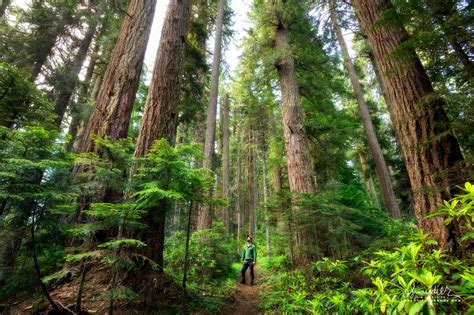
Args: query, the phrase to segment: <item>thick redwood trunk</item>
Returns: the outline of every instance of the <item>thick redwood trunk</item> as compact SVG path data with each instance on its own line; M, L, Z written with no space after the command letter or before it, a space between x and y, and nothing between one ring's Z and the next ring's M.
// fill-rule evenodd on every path
M275 39L275 47L279 56L276 64L282 95L282 105L283 123L288 172L289 187L291 192L296 196L301 193L312 193L315 189L315 184L313 180L313 172L308 139L304 126L304 113L300 103L300 98L299 87L296 78L294 60L291 54L291 48L288 39L287 31L281 22L276 28ZM304 263L308 262L313 258L311 252L311 233L304 227L297 223L294 230L294 244L296 248L295 259L296 263ZM302 208L294 205L294 215L304 221L305 214ZM295 198L294 202L298 202Z
M222 33L224 13L224 9L226 4L226 0L218 0L218 8L216 24L215 42L211 76L211 86L207 113L206 128L206 133L204 145L204 167L212 170L213 166L215 139L216 118L217 110L217 105L219 82L221 55L222 37ZM203 205L200 209L198 221L198 230L207 229L212 227L213 212L211 206Z
M151 28L157 0L132 0L129 6L128 12L125 16L119 36L100 87L95 106L87 123L84 127L83 133L78 145L78 152L95 152L94 138L108 136L113 140L127 137L129 124L135 98L138 87L146 48Z
M91 44L97 28L97 21L94 19L91 23L79 46L77 53L67 70L66 82L61 83L61 86L58 87L59 93L55 105L55 112L56 114L55 125L59 128L66 112L69 102L79 80L79 74L82 67L87 56L87 53ZM95 15L100 16L100 11Z
M394 192L389 173L371 118L367 104L365 100L360 82L354 66L351 59L343 36L340 27L337 22L336 13L334 7L333 0L330 0L330 13L332 22L343 57L345 65L349 74L350 79L356 98L361 119L367 138L368 144L375 166L376 173L382 195L383 205L386 210L389 211L394 218L402 218Z
M222 103L222 175L222 190L223 198L229 198L230 180L230 169L229 146L229 97L227 93L223 98ZM230 232L230 207L228 206L224 208L224 224L228 232Z
M190 17L191 0L170 0L161 34L160 44L157 53L152 79L148 93L134 156L141 157L146 155L155 141L155 140L165 138L171 145L175 144L178 116L178 108L184 62L185 39L187 35ZM166 212L168 206L167 202L163 202L159 207L149 210L146 220L149 226L144 233L143 239L148 245L146 249L146 255L155 261L162 270L163 264L163 255Z
M383 76L391 106L391 115L404 158L413 192L414 205L419 225L425 232L432 233L438 242L440 247L453 251L457 251L456 227L452 226L446 227L442 218L427 219L426 215L436 211L443 200L451 198L455 190L455 186L463 183L466 178L465 166L459 145L450 128L448 119L443 107L443 101L434 95L431 83L421 63L414 50L409 50L405 46L405 53L403 57L391 54L408 39L408 33L402 28L393 27L377 24L383 11L392 8L390 0L354 0L353 4L361 24L372 47L377 65L379 66Z

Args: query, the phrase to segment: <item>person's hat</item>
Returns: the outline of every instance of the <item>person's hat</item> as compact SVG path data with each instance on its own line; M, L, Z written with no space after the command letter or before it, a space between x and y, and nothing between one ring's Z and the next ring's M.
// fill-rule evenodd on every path
M247 234L247 237L253 239L253 237L251 235Z

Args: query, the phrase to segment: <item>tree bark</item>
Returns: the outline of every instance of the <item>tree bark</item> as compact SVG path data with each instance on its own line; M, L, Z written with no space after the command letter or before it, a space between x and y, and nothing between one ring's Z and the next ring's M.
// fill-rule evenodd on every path
M375 207L379 207L380 205L375 188L372 176L370 173L365 154L361 148L358 152L359 159L361 167L361 169L364 180L365 185L370 196L371 202L371 204Z
M66 71L67 75L64 82L61 82L59 88L59 93L55 105L55 110L56 116L55 123L56 127L60 128L63 119L72 95L79 80L79 74L87 56L87 53L94 37L97 27L97 21L96 19L100 17L101 11L99 10L95 15L90 23L89 27L80 44L76 56Z
M78 152L95 152L94 138L109 136L112 141L127 137L129 124L135 98L139 83L146 48L152 25L156 4L156 0L132 0L130 4L112 55L100 87L95 106L88 121L83 130L82 138L78 141Z
M236 176L237 180L236 185L236 203L237 225L237 249L240 255L240 242L242 233L241 232L243 226L242 222L243 216L241 205L241 142L240 129L235 128L237 129L237 147Z
M282 95L282 107L285 148L287 158L288 176L290 190L297 197L293 200L294 214L299 218L304 217L304 209L295 205L298 200L297 195L303 193L312 193L315 189L315 184L313 180L313 172L308 139L304 125L305 115L300 103L300 96L298 83L296 78L294 61L288 39L287 31L280 20L275 31L275 47L279 57L276 64ZM310 261L313 257L310 249L311 237L307 228L302 227L300 224L296 224L294 231L294 245L297 250L294 254L295 262L303 264Z
M391 115L406 165L413 193L414 206L419 225L425 232L432 233L440 247L455 253L458 249L458 238L456 226L445 226L442 218L426 218L427 215L436 211L443 200L450 199L456 190L455 186L463 183L467 177L465 170L465 165L458 142L450 128L448 118L443 108L443 101L434 95L431 83L415 51L405 47L404 57L394 56L392 52L408 39L408 34L404 28L394 27L378 24L383 11L393 8L390 0L354 0L353 3L356 13L372 47L377 65L380 67L386 86L391 106Z
M249 231L248 229L250 235L254 236L255 230L255 164L254 143L254 139L252 127L249 123L247 150L247 191L248 195L247 195L249 222Z
M152 79L147 97L143 116L134 156L141 157L146 156L156 139L165 138L173 147L175 143L178 119L178 107L181 88L181 80L184 68L184 52L190 17L191 0L170 0L162 30L160 42L156 57ZM149 211L145 219L149 226L142 237L147 244L146 255L157 263L161 270L163 266L163 258L165 223L167 206L165 202L160 206Z
M217 103L219 83L220 68L221 56L222 36L223 21L226 2L225 0L219 0L218 3L214 51L211 75L211 84L209 101L207 113L206 128L206 133L204 145L204 167L212 170L213 166L213 162L215 141L216 116L217 110ZM212 207L204 204L200 209L198 220L198 230L207 229L212 227L212 220L213 218Z
M349 74L350 79L356 98L361 119L366 134L370 152L374 161L377 178L381 189L383 205L385 209L389 211L394 218L401 218L401 214L395 195L388 170L372 121L367 104L365 100L360 82L354 66L351 59L343 36L339 25L338 24L333 0L330 0L330 14L334 30L336 34L343 57L346 68Z
M265 232L266 242L267 252L270 257L271 257L271 253L272 247L271 248L270 229L270 223L269 210L267 205L268 195L268 182L267 178L268 176L267 161L267 157L265 152L263 159L263 202L265 221Z
M230 168L229 145L229 97L227 93L223 98L222 105L222 143L222 190L223 198L229 198L230 176ZM230 232L230 207L228 206L224 208L224 224L228 232Z
M376 79L379 85L380 91L381 94L384 99L386 105L389 113L391 113L392 112L391 107L390 100L388 96L388 92L382 75L375 59L375 57L372 51L371 50L368 54Z
M85 104L89 98L90 91L93 86L93 81L94 71L96 68L100 46L96 39L90 58L86 73L83 81L79 91L79 98L76 104L74 105L73 110L71 122L68 129L68 133L70 136L70 141L67 143L66 148L67 151L71 152L74 144L76 140L81 122L82 121L81 116L76 112L80 109L77 107L85 105ZM99 30L99 35L101 32Z

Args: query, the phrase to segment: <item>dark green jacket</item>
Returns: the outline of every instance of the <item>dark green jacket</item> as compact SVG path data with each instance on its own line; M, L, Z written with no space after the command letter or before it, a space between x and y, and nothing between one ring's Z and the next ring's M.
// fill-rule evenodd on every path
M242 261L247 260L252 260L256 262L257 257L257 253L256 246L253 244L249 245L248 242L244 247L244 248L242 252L241 259Z

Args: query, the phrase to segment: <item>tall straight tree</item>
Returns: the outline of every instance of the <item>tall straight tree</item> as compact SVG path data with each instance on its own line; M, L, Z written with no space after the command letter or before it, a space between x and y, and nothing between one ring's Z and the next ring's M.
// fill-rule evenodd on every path
M79 44L79 47L77 52L73 59L67 67L65 79L58 88L59 92L55 104L55 112L57 116L54 124L59 128L66 112L69 102L79 80L79 74L87 56L88 51L97 29L98 20L100 17L101 11L99 8L89 22L89 26L83 38Z
M413 49L405 47L403 53L397 56L396 52L409 36L403 27L388 25L381 20L383 13L393 8L390 0L353 0L353 4L359 20L372 48L376 62L383 76L391 106L391 116L406 165L412 189L414 206L419 226L426 232L432 233L441 247L453 252L458 252L458 241L457 228L454 223L447 227L441 218L426 218L427 215L436 211L443 200L450 199L455 191L455 185L463 183L466 178L465 165L458 142L451 130L447 116L443 108L443 101L434 95L432 85L418 57Z
M113 140L127 137L129 123L138 86L147 44L150 33L156 5L156 0L132 0L130 4L112 55L100 87L95 106L88 121L85 125L77 147L79 152L91 152L95 151L94 138L108 136Z
M229 198L230 180L230 168L229 145L229 95L225 94L222 101L222 194L223 198ZM224 209L224 224L227 230L230 232L230 209L227 205Z
M212 169L214 153L216 123L217 105L219 82L221 55L223 22L224 16L224 11L226 4L226 0L218 0L218 7L216 25L215 40L213 60L211 74L211 87L207 113L206 128L206 133L204 145L204 168ZM199 230L211 228L213 215L211 206L201 206L199 215L197 228Z
M87 101L91 95L93 90L94 82L93 78L97 63L101 46L98 41L99 38L104 27L98 32L94 45L90 54L89 62L87 68L83 81L79 83L78 92L78 98L72 106L71 110L71 114L72 118L69 124L68 133L70 139L66 146L67 151L72 151L79 129L82 119L81 115L78 113L83 105L87 103Z
M34 82L40 73L43 66L52 52L59 39L66 32L67 27L78 21L75 14L77 1L57 2L52 5L56 11L56 18L51 13L51 3L48 4L46 1L36 1L38 0L32 2L31 12L39 12L34 16L38 17L37 26L36 24L33 40L31 44L33 48L31 54L32 70L30 80Z
M134 156L140 157L145 156L153 144L155 140L165 138L171 145L175 144L178 119L178 107L184 63L185 40L187 35L190 17L191 0L170 0L162 30L160 42L156 58L152 79L146 101L145 107ZM155 261L162 271L163 265L163 256L165 232L166 211L167 205L163 204L159 207L148 210L146 221L149 225L142 237L147 244L146 255Z
M312 193L315 189L315 184L313 178L313 171L308 138L304 126L305 115L300 103L300 97L299 86L296 77L294 59L288 37L288 32L283 20L280 17L282 12L277 11L286 8L278 8L274 1L272 1L276 14L277 18L275 30L275 47L278 57L275 65L277 69L281 92L283 124L288 173L289 187L291 192L295 194L306 193ZM295 261L298 263L305 263L309 261L313 258L308 248L311 236L309 236L305 228L298 225L295 227L294 244L298 251L295 255ZM295 206L295 214L298 214L303 209Z
M248 196L247 200L248 204L249 230L248 229L249 234L253 236L255 232L255 206L256 202L255 193L256 188L255 185L255 147L255 139L254 134L250 120L246 123L248 124L247 130L248 134L247 151L247 190Z
M394 218L401 218L401 215L395 195L387 166L372 122L368 107L364 97L361 85L353 63L351 59L340 27L337 21L336 13L333 0L329 0L330 15L332 23L342 54L357 101L359 113L367 138L368 144L375 166L376 173L382 195L383 204L386 210L388 210Z

